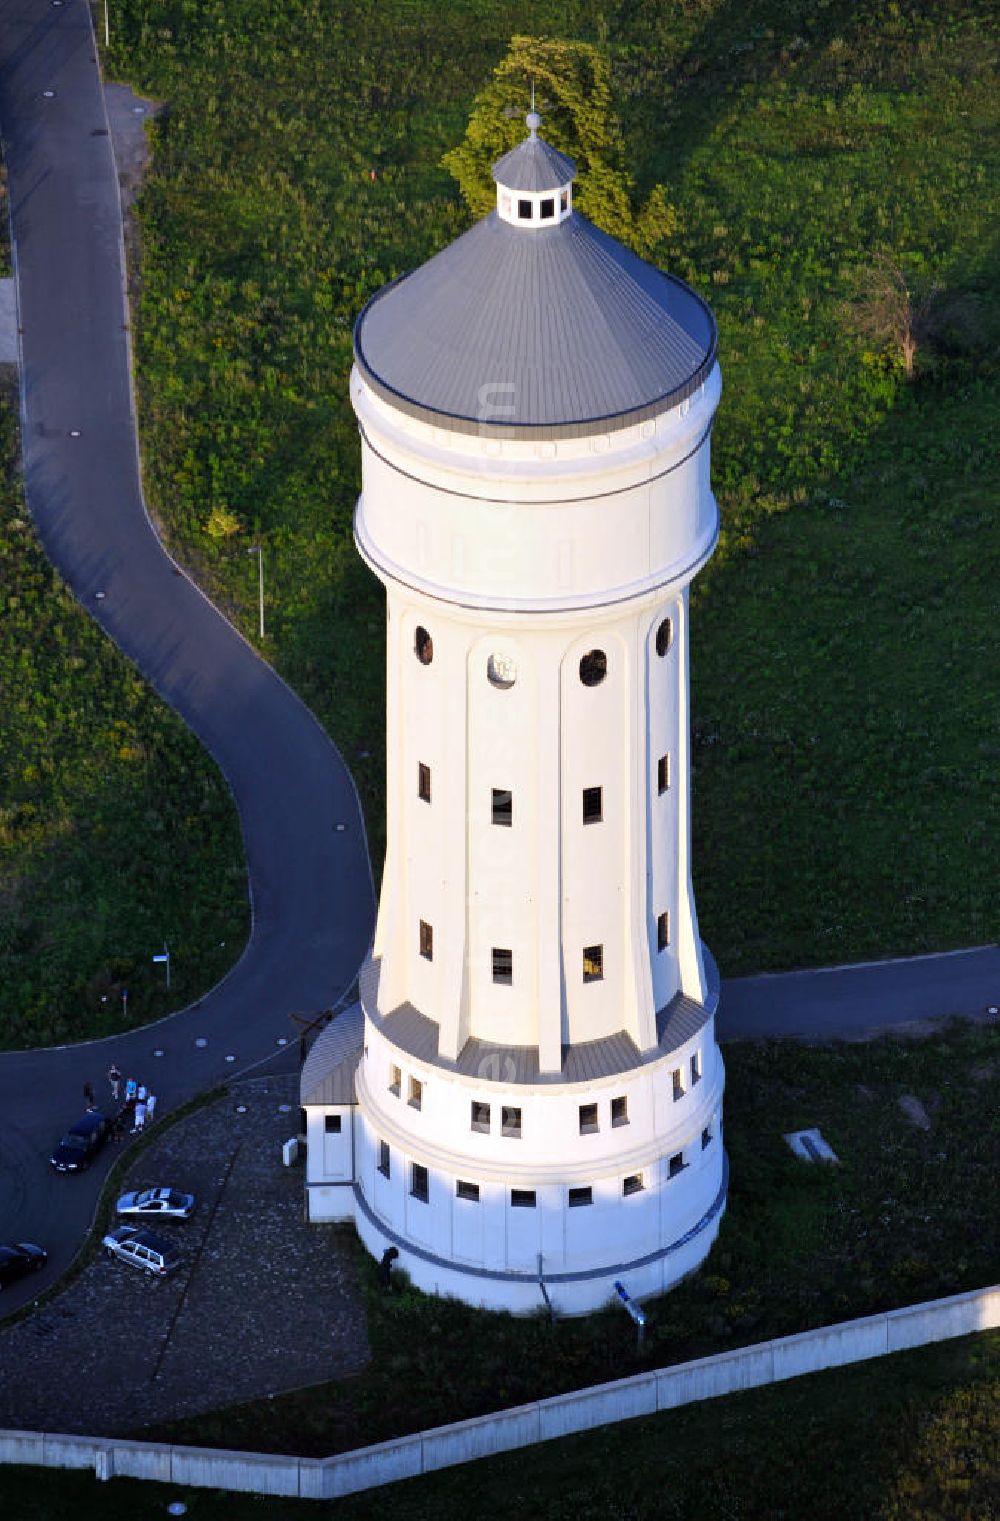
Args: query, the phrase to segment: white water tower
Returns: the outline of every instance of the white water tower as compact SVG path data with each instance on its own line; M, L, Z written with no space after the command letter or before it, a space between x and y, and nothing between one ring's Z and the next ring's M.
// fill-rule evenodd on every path
M533 114L527 139L495 166L497 210L424 265L376 294L357 320L351 394L362 436L363 486L354 529L361 554L387 588L387 852L374 946L361 974L361 1002L316 1042L302 1077L310 1130L310 1218L352 1218L373 1254L392 1246L419 1287L487 1306L528 1312L542 1304L539 1282L560 1312L585 1312L608 1301L619 1278L636 1298L665 1290L702 1261L717 1233L727 1189L721 1126L723 1067L714 1032L719 975L699 936L690 865L688 586L717 543L718 514L709 479L709 435L720 392L715 326L709 307L684 283L645 263L573 210L574 164L538 137Z

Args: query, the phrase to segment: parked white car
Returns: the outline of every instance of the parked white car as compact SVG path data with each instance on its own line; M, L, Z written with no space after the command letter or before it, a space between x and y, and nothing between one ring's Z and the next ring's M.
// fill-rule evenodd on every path
M107 1253L157 1276L165 1276L180 1266L180 1254L174 1244L145 1230L132 1226L121 1226L103 1237L103 1247Z
M178 1218L189 1218L195 1207L195 1196L166 1187L126 1193L119 1197L116 1204L116 1213L120 1216L144 1218L156 1216Z

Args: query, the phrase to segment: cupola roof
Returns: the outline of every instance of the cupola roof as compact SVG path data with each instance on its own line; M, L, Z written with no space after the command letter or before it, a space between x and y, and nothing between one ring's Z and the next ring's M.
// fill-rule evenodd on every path
M717 335L711 309L687 284L646 262L571 208L547 227L533 221L530 231L495 211L417 269L382 288L363 308L354 328L355 359L367 383L391 405L448 429L496 436L535 437L578 435L623 427L676 405L700 386L715 362ZM528 138L495 164L501 202L506 190L535 194L570 185L576 165L536 135L538 118L531 113Z

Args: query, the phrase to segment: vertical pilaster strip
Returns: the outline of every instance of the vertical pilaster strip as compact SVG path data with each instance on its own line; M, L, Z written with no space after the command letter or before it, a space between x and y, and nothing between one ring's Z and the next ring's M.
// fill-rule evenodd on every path
M677 821L676 833L678 870L677 953L681 992L700 1003L705 1003L706 983L693 889L691 862L691 760L689 646L689 587L685 587L677 601L678 666Z
M537 979L536 993L539 1063L541 1072L560 1072L566 1019L562 964L562 800L561 795L562 755L561 650L554 639L540 640L536 689L537 713L537 770L538 824L535 852L536 893Z

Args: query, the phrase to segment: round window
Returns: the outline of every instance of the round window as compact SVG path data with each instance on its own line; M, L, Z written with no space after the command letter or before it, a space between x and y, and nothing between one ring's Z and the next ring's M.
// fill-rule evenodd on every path
M433 659L433 641L428 631L422 626L417 626L415 633L414 648L417 659L424 665L429 665Z
M665 618L658 626L655 638L655 644L657 655L661 657L665 656L671 646L673 633L671 619Z
M503 689L508 689L514 685L517 675L517 669L516 664L512 657L499 653L494 653L489 656L487 664L487 673L490 683L496 687Z
M580 661L579 672L581 681L585 686L592 687L603 681L607 673L607 658L604 650L594 649L585 654Z

